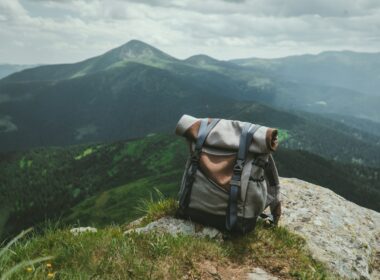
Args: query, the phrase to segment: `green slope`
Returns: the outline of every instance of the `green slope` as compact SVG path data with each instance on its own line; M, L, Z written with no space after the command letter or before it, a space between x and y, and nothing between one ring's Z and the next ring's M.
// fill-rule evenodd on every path
M186 151L183 147L183 143L170 137L159 135L132 142L121 142L105 145L76 146L65 148L45 148L32 150L28 152L0 155L0 200L3 209L1 215L9 214L5 232L17 232L21 229L39 222L46 218L59 217L76 204L96 193L140 179L158 175L176 170L182 166Z
M60 217L71 223L106 224L110 222L121 223L129 221L138 215L135 208L140 198L144 198L156 187L169 195L174 196L177 192L188 149L184 141L173 136L157 135L138 140L109 144L37 149L27 152L2 155L0 159L0 183L1 217L7 217L3 230L4 236L48 219L55 219ZM276 155L281 175L303 179L331 188L348 199L369 208L380 210L380 188L378 182L379 170L366 168L358 165L343 165L336 162L331 162L305 152L288 150L283 148ZM284 131L281 138L290 137Z
M155 193L154 188L161 191L165 196L175 197L178 191L179 183L183 171L178 168L172 172L165 173L160 175L139 179L130 183L108 190L87 199L70 209L61 221L67 224L90 225L96 226L113 224L128 223L141 216L141 211L138 207L142 200L147 198Z

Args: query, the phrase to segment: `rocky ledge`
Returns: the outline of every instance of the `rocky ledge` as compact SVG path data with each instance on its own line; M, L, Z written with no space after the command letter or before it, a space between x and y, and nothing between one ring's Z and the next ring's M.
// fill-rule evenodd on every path
M328 189L296 179L290 179L282 178L281 182L282 188L283 213L281 225L304 237L314 258L324 263L333 271L344 278L353 279L380 279L380 213L361 207L345 199Z
M283 204L283 214L280 224L290 230L302 236L306 241L307 246L314 258L326 264L333 273L345 279L380 279L380 213L364 208L346 200L328 189L296 179L281 178L282 189L281 193ZM199 226L188 221L179 220L169 217L165 217L143 227L130 230L127 233L133 230L142 233L152 231L164 232L174 235L182 234L221 239L222 234L215 229ZM268 275L260 277L252 271L247 278L252 279L276 279Z

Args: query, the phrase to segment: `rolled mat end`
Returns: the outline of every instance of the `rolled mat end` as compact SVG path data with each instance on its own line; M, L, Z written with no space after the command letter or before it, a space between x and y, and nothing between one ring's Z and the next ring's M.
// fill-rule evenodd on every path
M277 149L278 145L278 129L268 128L266 134L266 143L268 150L273 151L274 151Z

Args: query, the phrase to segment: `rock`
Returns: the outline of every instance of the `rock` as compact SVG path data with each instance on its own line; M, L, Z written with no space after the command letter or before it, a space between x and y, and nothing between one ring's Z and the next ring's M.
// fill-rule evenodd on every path
M324 263L335 273L344 278L353 279L375 279L379 274L379 268L380 246L380 213L361 207L345 199L328 189L296 179L286 179L281 179L283 208L283 215L280 222L281 225L304 237L312 255L316 259Z
M136 228L140 226L143 221L145 217L144 215L143 217L141 217L131 222L126 226L125 230L128 230Z
M253 271L247 274L247 279L250 280L278 280L278 278L268 273L262 269L260 268L254 268Z
M189 221L178 219L171 217L163 217L156 221L150 223L144 227L126 230L125 234L133 232L141 233L145 233L153 231L160 233L168 233L174 236L176 236L180 234L185 235L189 235L199 237L207 237L213 239L222 239L222 234L219 230L212 228L199 225Z
M97 229L92 227L79 227L77 228L72 228L70 231L72 234L76 236L76 235L87 232L96 233L97 231Z
M281 178L281 198L283 202L283 214L279 224L303 237L310 252L315 259L325 264L334 273L345 279L380 279L380 213L359 206L345 199L328 189L296 179ZM164 217L143 227L126 230L125 234L132 232L144 233L154 231L161 233L168 233L174 236L179 234L210 238L222 240L222 233L214 228L206 227L187 221L168 217ZM256 267L253 271L249 270L248 279L278 279ZM211 269L206 271L211 276L215 271ZM138 222L133 227L138 227ZM217 271L220 275L220 267Z
M216 262L218 261L207 260L203 260L198 262L193 263L194 268L196 268L198 277L196 279L207 279L230 280L239 280L243 279L248 280L278 280L280 279L267 272L261 268L257 267L254 268L250 267L246 264L238 264L230 262L225 262L222 264ZM185 279L195 279L191 277Z

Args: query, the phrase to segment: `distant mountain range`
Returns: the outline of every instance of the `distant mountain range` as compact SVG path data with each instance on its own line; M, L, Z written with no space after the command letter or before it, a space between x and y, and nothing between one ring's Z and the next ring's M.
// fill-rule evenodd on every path
M275 126L288 131L292 136L285 144L291 148L303 149L346 162L358 161L373 165L380 164L379 141L373 131L379 128L376 121L380 120L380 94L358 92L348 83L346 88L342 87L343 73L336 83L329 79L337 68L358 73L363 63L368 68L376 66L376 59L363 60L361 65L353 52L326 53L316 56L304 56L274 60L249 59L245 60L220 61L204 55L197 55L184 60L177 59L143 42L133 40L100 56L77 63L41 66L12 74L0 80L0 151L16 150L39 146L62 145L136 138L155 132L171 131L179 117L184 113L200 116L215 116L240 119ZM361 118L371 118L374 122L365 126L359 125ZM328 70L328 63L332 63L330 76L324 73ZM316 72L319 68L321 74L304 74ZM354 121L342 122L349 117ZM296 73L294 69L303 68Z
M254 69L260 69L286 80L302 83L330 86L344 88L376 96L380 96L380 53L361 53L349 51L330 51L315 55L303 55L274 59L264 59L256 58L231 60L236 64Z
M26 69L35 67L38 65L23 65L5 64L0 64L0 79L5 77L16 72Z

